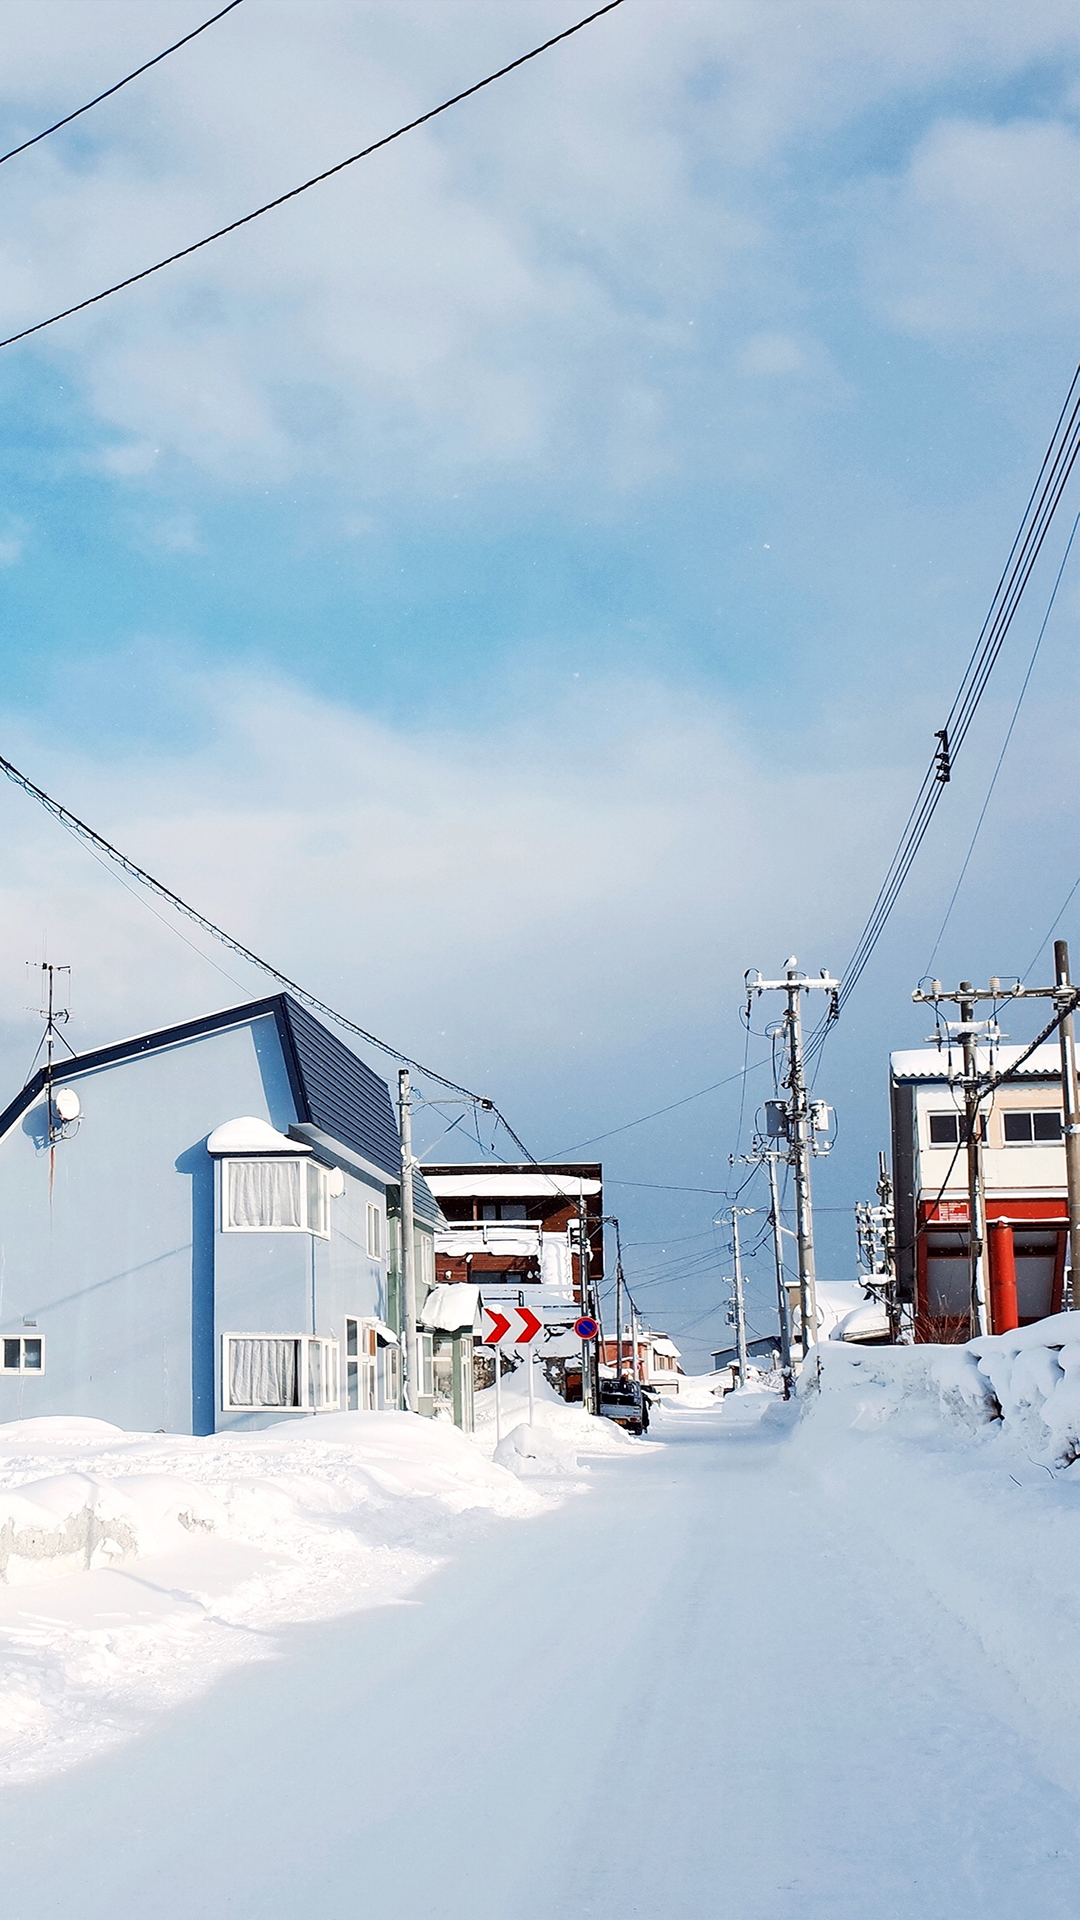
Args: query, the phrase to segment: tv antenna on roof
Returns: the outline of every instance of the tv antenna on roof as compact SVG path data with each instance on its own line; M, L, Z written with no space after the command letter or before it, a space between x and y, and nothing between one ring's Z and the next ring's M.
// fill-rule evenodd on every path
M55 1047L59 1040L74 1059L75 1052L61 1030L71 1016L70 1006L66 1002L66 992L70 990L71 966L51 963L44 958L40 963L27 962L28 976L32 967L42 977L39 1005L34 1009L45 1022L45 1031L33 1057L30 1069L31 1073L44 1047L46 1058L45 1072L48 1116L48 1134L50 1145L65 1135L65 1127L78 1115L61 1113L53 1088ZM65 990L65 999L62 1005L58 989L62 983ZM61 983L60 976L67 976Z

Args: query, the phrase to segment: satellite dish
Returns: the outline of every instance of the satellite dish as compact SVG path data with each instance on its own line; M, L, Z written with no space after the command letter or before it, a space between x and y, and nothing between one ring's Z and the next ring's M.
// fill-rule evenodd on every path
M330 1196L336 1198L344 1194L345 1188L345 1179L341 1167L334 1167L329 1170L328 1179L328 1189Z
M73 1088L66 1086L55 1089L52 1095L52 1106L58 1118L65 1123L73 1122L81 1117L82 1110L78 1094Z

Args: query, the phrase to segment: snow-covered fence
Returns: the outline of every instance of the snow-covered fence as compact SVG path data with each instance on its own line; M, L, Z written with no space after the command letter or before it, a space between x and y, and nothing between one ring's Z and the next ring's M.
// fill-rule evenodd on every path
M860 1349L830 1342L813 1350L800 1379L799 1392L804 1412L843 1408L849 1425L872 1429L900 1415L932 1416L972 1429L993 1424L1016 1438L1033 1457L1050 1466L1067 1467L1080 1456L1080 1311L1050 1317L1032 1325L995 1336L982 1336L961 1346L924 1346Z

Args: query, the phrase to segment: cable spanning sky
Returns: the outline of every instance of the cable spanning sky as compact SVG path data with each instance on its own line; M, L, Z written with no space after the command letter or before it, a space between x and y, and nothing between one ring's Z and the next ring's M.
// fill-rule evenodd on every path
M2 354L2 752L212 919L363 1025L494 1098L533 1151L554 1152L658 1112L600 1145L627 1242L645 1242L649 1309L700 1355L720 1331L710 1221L733 1177L745 1036L737 1018L746 967L841 968L855 948L1000 577L1075 365L1073 21L1064 3L976 16L966 0L751 6L628 0L603 21L366 162L161 275ZM214 230L383 136L574 21L566 0L305 0L248 4L0 171L0 335L8 335ZM71 1040L81 1048L263 990L242 961L183 942L13 787L0 794L0 1063L13 1092L38 1041L23 969L42 952L73 965ZM1064 503L899 902L822 1060L818 1091L838 1108L841 1140L818 1174L825 1277L854 1273L847 1206L875 1181L889 1048L923 1039L910 997L956 885L1076 514ZM1024 970L1076 879L1071 729L1078 548L1074 548L934 970L947 978ZM9 8L0 95L0 150L7 152L201 24L213 5L125 0L54 0L48 12ZM771 1078L765 1066L748 1081L742 1143ZM1060 930L1080 937L1074 893Z

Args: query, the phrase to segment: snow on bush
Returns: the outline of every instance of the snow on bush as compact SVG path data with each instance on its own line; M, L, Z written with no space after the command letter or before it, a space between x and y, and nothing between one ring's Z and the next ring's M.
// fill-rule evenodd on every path
M1064 1469L1080 1456L1080 1311L1050 1317L1032 1325L995 1336L981 1336L961 1346L922 1346L860 1349L831 1343L814 1349L800 1378L799 1392L803 1410L831 1414L849 1426L866 1430L901 1417L907 1426L928 1419L974 1429L993 1426L1014 1438L1039 1463Z

